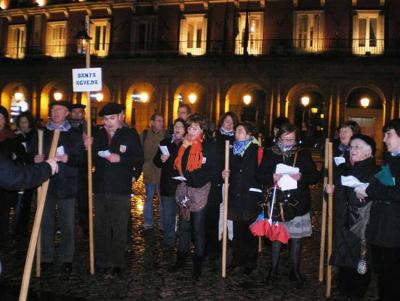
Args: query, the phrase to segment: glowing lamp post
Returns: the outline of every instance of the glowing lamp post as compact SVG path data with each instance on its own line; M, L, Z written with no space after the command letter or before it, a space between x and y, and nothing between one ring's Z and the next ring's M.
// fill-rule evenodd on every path
M195 93L191 93L191 95L190 93L188 97L190 104L194 105L192 104L196 103L197 99L197 95Z
M251 95L247 94L243 96L243 103L246 105L250 105L252 101L252 99Z
M368 97L364 97L360 99L360 103L363 108L367 108L370 104L370 99Z

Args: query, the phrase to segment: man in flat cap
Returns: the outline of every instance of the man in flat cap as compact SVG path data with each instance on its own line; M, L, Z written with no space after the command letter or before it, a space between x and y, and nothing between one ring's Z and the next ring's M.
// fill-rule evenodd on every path
M66 101L58 101L50 104L50 117L43 134L43 155L34 155L34 163L43 162L48 157L55 128L60 130L60 136L57 147L56 157L59 167L59 172L51 179L44 210L42 225L42 262L45 264L54 263L54 256L55 210L57 205L58 211L58 221L61 232L61 240L58 258L62 268L67 272L71 272L74 252L74 227L75 199L77 194L78 168L81 163L84 150L82 136L76 129L72 128L67 119L70 112L70 103ZM34 145L31 149L37 150L37 141L33 141Z
M95 168L93 184L95 216L94 222L95 234L95 261L99 272L106 272L109 277L120 275L125 264L124 256L127 237L127 227L130 214L130 198L132 191L132 178L137 179L140 175L143 162L143 152L138 134L135 130L124 126L123 106L115 103L107 103L99 113L103 120L104 126L97 131L93 141L93 161Z

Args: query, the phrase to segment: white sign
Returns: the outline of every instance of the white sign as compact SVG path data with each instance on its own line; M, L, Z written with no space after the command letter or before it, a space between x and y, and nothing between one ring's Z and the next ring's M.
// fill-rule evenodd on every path
M102 68L83 68L81 69L72 69L73 85L73 92L83 92L102 91Z

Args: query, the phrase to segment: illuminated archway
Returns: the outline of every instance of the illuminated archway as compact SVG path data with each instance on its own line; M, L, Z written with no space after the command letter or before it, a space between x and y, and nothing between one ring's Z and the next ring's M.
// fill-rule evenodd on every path
M127 91L125 100L127 123L130 125L134 126L137 130L139 132L148 127L150 118L153 113L157 110L155 90L152 84L147 82L138 82L130 85Z
M173 111L173 119L175 120L177 117L177 112L179 104L182 103L188 104L191 108L191 113L197 113L201 114L206 117L209 111L207 99L209 99L205 88L201 84L193 82L187 82L189 83L184 83L179 86L176 90L174 94Z
M1 92L1 105L5 107L9 111L11 110L11 106L20 106L22 109L22 111L31 110L30 105L29 106L30 101L28 98L28 90L23 83L17 82L13 82L5 85Z

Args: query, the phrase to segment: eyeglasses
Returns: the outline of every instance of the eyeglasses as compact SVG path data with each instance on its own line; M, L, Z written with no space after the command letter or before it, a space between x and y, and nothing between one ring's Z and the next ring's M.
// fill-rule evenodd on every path
M280 139L281 142L290 143L294 142L297 140L294 138L292 139Z

